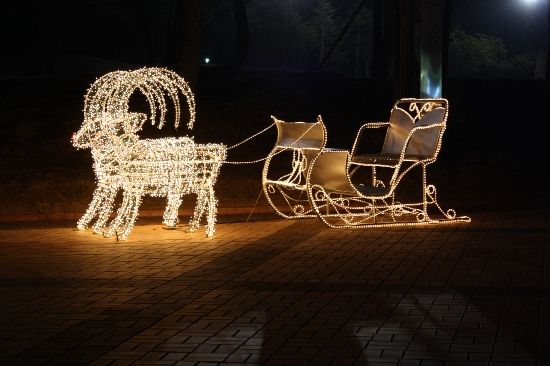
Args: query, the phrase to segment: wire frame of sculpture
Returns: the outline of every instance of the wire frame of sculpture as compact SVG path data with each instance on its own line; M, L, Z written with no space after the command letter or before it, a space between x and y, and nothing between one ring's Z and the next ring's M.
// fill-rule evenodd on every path
M362 126L358 133L352 151L324 149L314 157L307 174L307 192L310 203L318 217L327 225L334 228L411 225L462 222L469 222L470 218L466 216L457 216L455 211L451 209L444 211L439 204L435 186L427 183L427 166L435 161L440 150L448 114L448 102L444 99L401 99L394 105L389 122L368 123ZM383 128L388 128L381 153L373 154L357 154L359 144L364 130ZM396 196L397 188L402 184L404 177L410 174L415 168L421 170L421 191L419 200L405 201ZM360 183L352 180L352 176L357 170L366 168L371 170L371 179ZM385 180L379 178L379 170L389 170L389 177Z
M91 148L97 180L97 187L86 212L77 224L77 229L84 230L91 221L97 217L93 227L94 232L102 233L106 236L116 235L123 240L130 236L144 194L167 197L168 201L163 218L165 225L175 226L182 195L189 193L197 193L197 204L190 225L190 230L195 230L203 213L207 211L207 236L213 236L216 213L216 201L213 188L221 165L225 159L226 149L223 144L197 144L189 137L153 139L139 139L137 132L141 130L148 115L129 111L129 99L137 90L144 95L149 105L149 120L160 129L164 126L169 105L174 109L174 127L179 127L181 111L179 96L185 95L189 112L188 128L192 128L195 120L195 103L193 94L185 80L172 71L161 68L145 68L132 71L118 71L106 74L93 83L85 96L84 119L82 127L73 137L73 145L78 148ZM123 189L123 200L116 217L107 228L106 224L113 209L115 198L119 189Z
M311 161L324 147L326 143L326 130L320 115L316 122L286 122L273 117L278 133L276 144L265 160L262 177L263 192L269 203L280 216L291 219L297 218L316 217L315 212L308 198L306 177Z
M225 146L218 144L197 144L179 139L160 139L156 140L143 140L133 146L120 162L121 187L123 188L123 200L116 217L104 233L106 237L117 234L120 238L125 239L129 236L138 213L138 208L145 193L157 197L167 197L167 205L163 217L164 224L174 227L177 223L178 209L182 202L182 196L194 192L197 196L197 201L194 212L190 222L190 231L194 231L198 228L201 217L207 212L207 222L206 235L210 238L214 233L216 214L216 200L213 187L215 183L222 163L225 158Z

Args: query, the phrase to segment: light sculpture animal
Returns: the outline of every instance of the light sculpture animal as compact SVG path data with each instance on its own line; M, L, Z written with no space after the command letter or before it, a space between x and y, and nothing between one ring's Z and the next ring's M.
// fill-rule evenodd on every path
M97 180L97 186L87 210L77 224L77 229L82 230L97 216L92 230L108 237L116 235L118 239L125 240L131 233L143 196L147 194L160 197L167 197L168 201L162 220L167 226L175 226L178 221L178 209L181 204L183 195L193 193L197 194L197 203L190 224L190 231L197 230L202 214L207 213L206 236L212 236L215 230L216 210L216 200L213 187L226 154L226 147L222 144L198 144L188 137L151 139L140 139L137 134L147 119L147 114L128 111L130 98L137 90L144 95L148 103L151 123L160 129L164 126L168 109L167 98L174 108L174 126L178 127L181 113L179 97L182 93L186 98L189 111L188 128L192 128L195 120L195 102L192 92L185 80L172 71L161 68L144 68L133 71L117 71L106 74L93 83L85 96L84 119L82 127L73 137L73 145L78 148L91 148ZM117 193L122 189L123 199L115 219L107 226Z

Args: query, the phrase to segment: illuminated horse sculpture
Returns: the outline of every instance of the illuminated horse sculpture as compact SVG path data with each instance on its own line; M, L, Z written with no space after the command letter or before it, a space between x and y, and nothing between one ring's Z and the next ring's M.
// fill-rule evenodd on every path
M213 188L226 154L226 147L221 144L197 144L190 138L139 139L138 134L147 118L146 114L129 112L129 99L137 89L146 97L150 107L150 119L154 126L159 111L158 128L163 128L167 110L166 95L170 99L175 110L175 128L179 126L180 112L179 94L186 96L190 117L188 128L192 128L195 117L195 104L193 94L185 81L175 73L162 68L145 68L133 71L118 71L107 74L97 80L88 91L85 99L84 122L81 128L73 137L73 144L78 148L91 148L98 185L87 211L77 223L77 228L82 231L97 216L92 231L124 240L130 235L144 194L169 198L162 222L169 226L175 226L183 194L197 193L197 203L190 225L190 231L196 230L203 214L207 211L207 236L214 235L216 214L216 201ZM123 188L123 200L116 217L106 229L106 224L113 209L113 203L118 191Z

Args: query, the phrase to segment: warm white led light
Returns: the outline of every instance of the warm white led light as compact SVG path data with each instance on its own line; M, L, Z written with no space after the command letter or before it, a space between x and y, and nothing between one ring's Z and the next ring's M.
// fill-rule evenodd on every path
M97 217L92 230L109 237L115 235L122 240L126 239L131 233L144 194L160 197L167 197L168 202L163 217L163 222L169 226L176 226L178 219L178 209L185 194L193 193L197 195L197 202L190 224L190 231L197 230L202 215L207 214L206 236L214 235L216 216L216 200L213 188L226 154L226 147L222 144L196 144L190 137L151 139L139 139L137 134L147 119L147 114L129 112L129 100L134 92L140 91L149 103L149 120L160 129L164 126L169 101L174 109L174 126L178 127L181 113L179 96L183 94L186 98L190 117L187 128L192 128L195 120L195 103L193 94L185 80L172 71L161 68L144 68L133 71L117 71L106 74L93 83L85 96L84 119L82 127L73 137L73 145L78 148L91 148L97 180L97 186L87 210L77 224L78 230L84 230L91 221ZM114 220L107 226L115 198L121 188L123 192L123 199Z

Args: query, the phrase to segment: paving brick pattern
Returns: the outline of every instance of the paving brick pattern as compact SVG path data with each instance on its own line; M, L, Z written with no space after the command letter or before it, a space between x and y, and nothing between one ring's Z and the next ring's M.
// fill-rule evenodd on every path
M89 233L56 227L28 229L8 227L0 231L0 365L257 365L541 365L550 363L550 287L549 213L545 210L502 213L474 214L472 224L367 230L331 230L314 220L298 221L272 220L218 225L215 238L206 239L203 232L168 231L154 225L137 225L128 242L118 242Z

